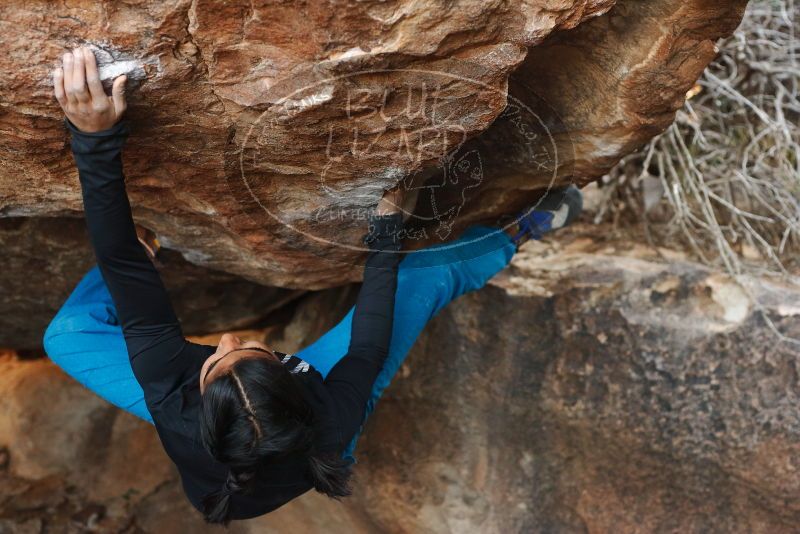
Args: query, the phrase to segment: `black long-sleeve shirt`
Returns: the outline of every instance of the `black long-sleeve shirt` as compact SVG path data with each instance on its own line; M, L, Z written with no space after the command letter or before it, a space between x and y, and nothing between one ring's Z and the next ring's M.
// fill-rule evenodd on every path
M79 172L87 226L100 270L111 294L125 339L133 372L144 392L145 401L165 451L177 466L187 498L200 511L203 496L222 487L229 469L209 455L200 442L199 423L200 396L199 377L202 364L217 348L186 341L159 275L137 238L124 182L121 151L130 130L124 120L109 129L94 133L81 132L68 120L64 120L72 134L71 146ZM356 303L348 352L330 371L324 380L320 373L294 356L286 355L283 359L293 372L300 369L306 397L314 409L317 428L317 450L341 453L363 423L368 398L388 352L392 328L400 245L398 234L403 222L400 214L370 217L370 230L363 240L371 248L366 261L364 279ZM307 458L298 453L261 466L254 492L245 495L237 494L231 498L231 518L236 519L250 518L269 512L312 488L311 482L306 475Z

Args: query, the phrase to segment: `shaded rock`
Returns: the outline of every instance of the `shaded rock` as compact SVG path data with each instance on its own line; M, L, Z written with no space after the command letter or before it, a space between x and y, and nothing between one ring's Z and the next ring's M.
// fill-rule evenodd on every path
M509 76L508 105L485 132L465 143L452 157L453 161L472 162L480 168L480 178L468 188L450 187L426 190L417 207L417 225L432 217L441 224L449 215L457 221L449 231L458 231L477 221L493 220L500 213L512 213L533 203L544 185L574 182L585 184L608 172L622 156L637 149L670 125L704 67L717 56L715 41L730 34L740 23L745 1L709 3L703 0L636 1L620 0L607 15L596 17L569 31L556 32L530 50L522 64ZM432 182L440 184L444 177L438 175Z
M24 534L45 532L72 533L76 534L88 532L132 532L129 528L132 522L129 518L106 518L105 507L94 503L86 503L86 495L78 488L66 485L63 479L56 474L40 479L27 479L3 472L0 476L0 487L4 496L15 491L15 488L23 487L24 491L16 491L12 498L0 500L0 534Z
M42 521L39 519L33 519L17 522L5 519L1 519L0 522L0 534L39 534L42 530Z
M78 281L94 263L92 255L85 237L85 226L80 220L66 219L50 219L0 218L0 247L4 252L3 274L0 278L0 308L0 346L24 349L40 347L45 329Z
M85 42L103 50L103 66L145 73L138 89L131 92L129 114L134 133L125 154L128 185L137 219L158 232L167 246L180 251L189 261L274 286L316 289L359 279L365 216L384 190L402 180L419 195L418 234L408 238L417 244L450 238L454 227L479 219L492 219L532 199L553 179L585 182L600 176L614 161L667 125L683 95L712 55L713 40L730 32L740 17L744 0L622 2L610 13L614 0L465 1L457 3L370 1L278 6L241 1L180 0L170 3L106 4L80 1L72 4L5 2L0 11L7 48L0 85L0 216L77 215L81 208L78 184L59 110L50 92L50 72L64 48ZM466 143L488 129L509 106L532 111L518 120L508 113L484 147L459 153ZM556 147L563 154L575 151L564 160L552 157Z
M637 245L575 239L568 245L533 243L484 289L457 300L429 325L368 423L366 434L355 453L360 459L358 497L386 532L793 532L800 528L800 490L796 468L800 459L800 419L796 345L781 343L765 322L758 306L783 334L800 339L800 288L750 279L745 290L721 274L679 259L667 263Z
M36 480L59 474L68 484L84 487L88 498L96 497L110 504L116 499L127 500L149 492L168 476L172 476L171 467L162 460L167 458L152 427L101 399L78 383L47 359L19 361L9 354L0 358L3 370L0 380L0 389L4 393L0 400L3 416L0 420L0 441L8 448L10 456L10 471L17 476ZM130 465L138 465L137 470L131 470Z
M71 517L73 521L91 530L96 528L98 522L105 518L106 510L104 506L97 504L88 504L72 515Z
M24 349L40 347L45 328L78 282L95 263L83 221L66 217L18 218L0 218L0 247L5 253L3 274L0 279L0 346ZM268 314L301 295L302 291L265 287L229 274L192 265L174 251L164 250L159 255L162 277L187 335L248 327L265 318Z
M14 497L14 508L21 513L35 513L55 508L63 502L64 483L62 479L56 475L51 475L37 481L37 483L29 486L21 493Z
M559 235L558 242L530 242L485 289L463 296L438 315L426 329L376 409L357 448L355 495L339 503L311 492L261 519L234 524L235 532L631 532L727 532L790 533L800 529L800 488L796 471L800 460L800 420L796 346L778 341L758 307L785 336L800 337L800 289L750 277L742 287L721 274L685 260L679 251L644 249L631 239L587 238L577 228ZM10 452L10 474L0 473L0 510L39 479L62 476L64 511L47 516L48 526L65 524L89 502L107 508L97 527L135 525L138 532L207 531L180 492L179 483L150 426L121 412L109 417L109 408L45 360L0 359L0 441ZM319 323L321 315L337 321L349 304L346 298L313 296L300 299L284 320L296 328L274 327L271 335L285 343L299 331L313 339L331 325ZM610 236L602 226L591 233Z
M0 471L4 471L8 469L10 459L9 452L7 447L0 447Z

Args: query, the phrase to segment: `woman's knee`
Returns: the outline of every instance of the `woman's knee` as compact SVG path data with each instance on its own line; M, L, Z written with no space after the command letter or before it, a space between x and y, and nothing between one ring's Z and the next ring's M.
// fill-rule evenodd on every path
M73 317L63 314L57 314L51 321L44 333L42 341L44 349L48 357L56 363L63 367L67 356L75 352L75 347L79 345L81 337L85 335L80 329Z
M45 330L43 337L43 345L47 351L48 346L52 346L54 340L57 332L60 328L62 323L62 318L57 314L50 322Z
M63 333L64 319L57 315L49 324L44 333L42 341L45 352L50 359L59 364L64 352L65 346L63 342L64 332Z

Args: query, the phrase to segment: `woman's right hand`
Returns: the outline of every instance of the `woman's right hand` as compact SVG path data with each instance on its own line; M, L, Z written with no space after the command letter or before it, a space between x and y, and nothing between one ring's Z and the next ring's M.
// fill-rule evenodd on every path
M68 52L63 55L63 66L55 69L53 75L55 96L68 119L81 131L89 133L105 130L117 123L126 110L125 89L126 75L121 75L113 81L112 96L106 96L99 75L94 54L88 47L78 47L72 53Z
M402 205L405 193L405 188L400 184L393 188L386 190L383 196L379 202L376 209L376 216L389 215L402 212Z

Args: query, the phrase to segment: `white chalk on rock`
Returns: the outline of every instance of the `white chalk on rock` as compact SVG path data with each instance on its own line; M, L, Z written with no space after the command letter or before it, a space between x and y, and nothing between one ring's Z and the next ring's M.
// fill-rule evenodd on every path
M97 63L99 76L106 92L110 94L114 79L123 74L127 75L127 89L134 89L148 77L146 65L154 65L158 68L158 59L154 57L138 59L129 54L117 50L107 45L89 44L85 45L94 53Z

